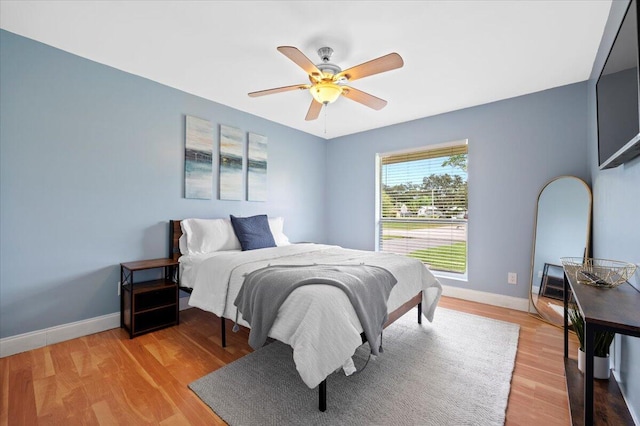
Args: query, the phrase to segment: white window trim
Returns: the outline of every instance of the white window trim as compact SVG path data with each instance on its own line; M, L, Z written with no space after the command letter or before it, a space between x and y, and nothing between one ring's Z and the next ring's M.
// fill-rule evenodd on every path
M468 139L461 139L459 140L408 148L400 150L376 153L375 162L375 210L374 227L373 231L375 236L375 251L380 251L380 232L379 232L381 217L381 193L380 189L381 185L381 166L382 158L388 156L405 154L423 150L425 151L445 148L463 145L468 145ZM468 262L469 258L468 255L469 241L467 241L467 271L464 273L457 273L442 271L431 271L438 278L445 278L451 280L468 281Z

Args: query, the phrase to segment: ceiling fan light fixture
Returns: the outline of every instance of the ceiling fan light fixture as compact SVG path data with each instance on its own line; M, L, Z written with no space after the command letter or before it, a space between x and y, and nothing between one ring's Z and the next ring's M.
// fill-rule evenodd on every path
M343 88L340 86L332 82L320 82L309 89L311 94L316 101L325 105L334 102L342 94Z
M355 80L403 67L404 63L400 55L394 52L360 64L342 71L340 67L329 62L333 51L330 47L322 47L317 51L322 62L316 65L298 49L292 46L280 46L276 49L305 71L309 79L309 84L292 85L248 93L249 97L256 97L298 89L309 90L313 99L304 120L309 121L317 119L323 106L334 102L341 96L375 110L380 110L386 106L387 101L346 85Z

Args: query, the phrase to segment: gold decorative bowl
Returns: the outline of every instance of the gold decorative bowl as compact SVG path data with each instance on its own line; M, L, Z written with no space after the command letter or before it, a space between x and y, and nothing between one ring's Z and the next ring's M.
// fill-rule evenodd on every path
M590 285L602 288L614 288L626 282L635 272L637 266L632 263L605 259L574 257L562 257L561 261L566 273L574 278L578 283Z

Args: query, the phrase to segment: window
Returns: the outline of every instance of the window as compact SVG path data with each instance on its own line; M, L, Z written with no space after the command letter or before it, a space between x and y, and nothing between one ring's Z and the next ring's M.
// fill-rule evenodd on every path
M467 220L468 216L467 143L463 141L450 144L436 146L416 151L383 155L379 155L378 218L378 251L396 253L420 259L424 263L432 270L465 274L467 269Z

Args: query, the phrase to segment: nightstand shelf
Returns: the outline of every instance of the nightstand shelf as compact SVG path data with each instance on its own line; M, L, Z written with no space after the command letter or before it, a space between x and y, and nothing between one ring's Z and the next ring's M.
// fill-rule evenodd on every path
M121 263L121 326L129 332L130 338L159 329L179 324L178 285L178 262L172 259L158 259ZM134 272L162 269L164 278L140 282L134 282Z
M559 300L563 300L564 284L563 280L564 274L562 266L546 263L544 264L540 294L543 296Z

